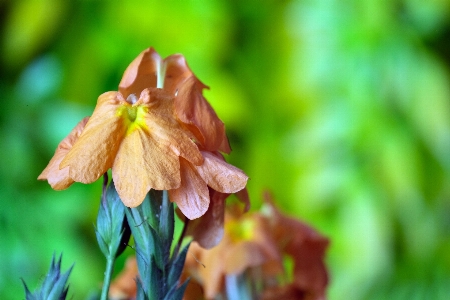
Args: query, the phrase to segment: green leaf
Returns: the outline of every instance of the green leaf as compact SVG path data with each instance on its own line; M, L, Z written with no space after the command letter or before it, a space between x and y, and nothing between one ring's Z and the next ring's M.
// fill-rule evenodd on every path
M163 278L163 272L159 269L154 257L152 256L150 260L150 264L148 270L150 271L144 275L146 277L142 277L143 287L148 299L153 300L157 300L161 299L164 294L164 286L165 284ZM146 291L145 286L149 287ZM142 276L144 274L139 274Z
M190 244L189 242L189 244L185 246L181 252L178 255L170 266L170 268L167 281L169 287L171 288L178 285L178 282L184 267L186 257Z
M156 231L151 226L150 229L150 234L148 239L149 243L153 245L153 253L152 253L155 259L155 262L160 270L164 270L165 269L166 261L164 260L162 248L162 242L160 237Z
M175 222L174 219L174 209L173 204L169 200L167 191L163 191L162 198L160 213L159 232L162 243L162 248L164 259L164 261L169 261L171 245L173 241L174 227Z
M140 280L138 279L136 279L137 290L136 299L137 300L146 300L148 299L146 295L142 284Z
M164 298L164 300L182 300L186 289L190 279L188 279L179 287L173 286Z
M114 182L111 180L110 184L102 196L97 218L96 235L99 246L104 255L108 258L111 256L116 257L119 249L122 243L127 243L128 235L123 236L123 232L127 232L128 223L126 222L125 213L126 209L119 197L114 185Z

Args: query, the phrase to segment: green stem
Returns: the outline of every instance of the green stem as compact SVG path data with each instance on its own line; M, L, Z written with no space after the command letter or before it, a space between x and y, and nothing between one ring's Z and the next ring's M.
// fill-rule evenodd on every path
M231 274L226 276L225 280L225 284L227 299L236 299L247 300L254 299L251 294L251 291L248 279L245 272L241 274Z
M108 298L108 294L112 276L114 265L114 259L113 257L109 257L108 259L107 257L107 263L104 280L102 289L101 298L99 299L103 300L107 300Z

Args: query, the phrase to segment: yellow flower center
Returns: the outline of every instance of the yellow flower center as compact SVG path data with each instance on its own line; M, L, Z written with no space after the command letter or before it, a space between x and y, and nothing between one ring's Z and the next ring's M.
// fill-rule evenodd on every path
M127 107L127 116L130 121L133 122L136 120L137 114L137 107L135 106L130 106L132 107Z
M230 220L225 223L225 230L229 235L231 239L233 242L246 241L252 240L254 235L253 234L255 226L255 224L253 220L246 218L240 221L236 220Z
M144 118L146 111L146 107L141 105L133 105L125 104L120 106L117 111L117 115L122 118L125 125L127 129L126 133L127 135L131 133L138 128L147 129L147 126Z

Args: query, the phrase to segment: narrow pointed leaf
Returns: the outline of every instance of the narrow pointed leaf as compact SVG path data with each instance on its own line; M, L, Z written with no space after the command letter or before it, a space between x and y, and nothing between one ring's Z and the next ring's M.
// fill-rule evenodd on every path
M72 267L66 272L59 277L58 280L53 287L47 299L53 299L55 300L64 299L67 294L69 286L65 287L68 280L70 274L73 268L73 264Z
M173 286L172 288L167 294L164 298L164 300L182 300L186 289L190 279L188 279L179 287Z
M152 255L151 260L151 276L148 278L150 282L149 283L149 289L147 292L148 298L151 300L157 300L161 299L164 294L164 284L163 280L162 271L159 269L154 257Z
M173 262L170 267L170 270L168 276L167 282L169 286L169 287L178 286L178 282L182 272L185 262L186 257L190 244L189 242L189 244L185 246L181 252L178 255Z

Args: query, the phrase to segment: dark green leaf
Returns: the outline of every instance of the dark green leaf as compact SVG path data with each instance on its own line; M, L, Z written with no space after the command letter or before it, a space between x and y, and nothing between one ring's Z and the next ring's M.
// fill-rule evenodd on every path
M183 269L184 267L186 257L190 244L190 243L183 248L183 249L174 260L172 264L171 263L167 281L167 282L170 288L177 285Z

